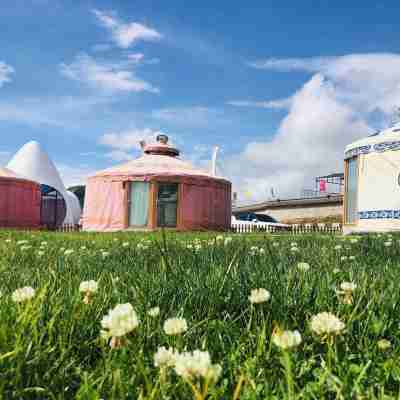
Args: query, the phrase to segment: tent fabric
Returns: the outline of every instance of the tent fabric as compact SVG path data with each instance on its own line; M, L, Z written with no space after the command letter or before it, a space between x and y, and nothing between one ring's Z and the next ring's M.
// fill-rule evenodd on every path
M59 192L66 202L66 215L63 224L77 224L79 221L81 212L79 207L79 217L75 200L68 193L54 164L46 153L37 142L31 141L23 146L14 156L7 166L7 168L20 175L26 178L44 185L50 186Z
M372 136L367 137L354 142L346 146L345 151L345 159L355 156L359 154L368 154L372 152L380 152L385 151L387 146L388 150L400 150L400 123L389 128Z
M347 173L345 198L346 212L350 207L354 208L355 220L346 218L344 229L344 233L361 232L381 232L400 229L400 150L400 126L398 125L375 136L357 142L347 147L345 157L350 154L349 151L354 152L354 156L347 159L348 166ZM370 146L368 151L360 151L360 146ZM356 183L355 188L351 183ZM356 169L352 168L353 164Z
M116 231L125 229L125 216L126 214L124 205L125 193L123 182L115 182L108 180L96 178L97 179L89 179L87 186L84 209L83 226L84 230L95 231Z
M0 174L0 227L25 228L38 228L40 224L41 201L40 186L34 182L22 179L14 178L12 173L6 177L3 170Z
M145 227L149 229L156 229L158 225L175 225L175 206L173 202L165 203L158 201L154 201L157 195L154 191L162 183L178 184L178 196L176 217L176 229L183 230L229 229L231 218L231 183L227 180L196 168L189 163L178 158L179 151L159 141L156 145L147 145L144 149L145 154L134 160L99 172L89 179L86 192L83 221L83 230L96 230L109 231L133 228L146 221L146 203L149 213L148 221ZM160 223L158 216L158 207L163 207L167 221ZM152 192L135 192L135 187L151 188ZM136 182L147 182L151 185L130 184ZM141 215L136 215L136 211L143 210ZM131 187L133 187L133 196L130 196Z
M223 181L228 183L229 182L220 177L216 177L204 171L196 169L189 163L182 160L176 157L152 154L146 154L139 158L123 164L99 172L94 176L107 176L122 180L131 177L137 178L141 177L145 180L149 180L152 178L164 177L197 178L201 178L212 181Z

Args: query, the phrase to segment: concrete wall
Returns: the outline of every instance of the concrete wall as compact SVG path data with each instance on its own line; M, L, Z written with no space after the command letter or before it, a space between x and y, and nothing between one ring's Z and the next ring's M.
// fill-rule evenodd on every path
M270 215L278 221L286 223L293 223L297 222L301 220L322 220L328 218L332 218L336 217L340 219L342 215L343 211L343 206L340 204L336 205L325 205L311 206L309 207L305 206L299 207L299 206L291 208L287 207L283 208L273 208L257 211L257 213Z
M340 195L329 196L314 198L307 198L289 199L269 201L261 203L237 207L232 208L234 213L241 212L252 212L270 215L278 221L285 223L299 223L336 222L342 222L343 210L343 197Z

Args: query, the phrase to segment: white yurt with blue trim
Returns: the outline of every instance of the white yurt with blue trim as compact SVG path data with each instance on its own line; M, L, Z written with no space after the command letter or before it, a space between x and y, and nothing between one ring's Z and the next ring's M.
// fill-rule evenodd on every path
M345 150L345 186L344 209L344 233L381 232L400 230L400 123L390 128L348 145Z

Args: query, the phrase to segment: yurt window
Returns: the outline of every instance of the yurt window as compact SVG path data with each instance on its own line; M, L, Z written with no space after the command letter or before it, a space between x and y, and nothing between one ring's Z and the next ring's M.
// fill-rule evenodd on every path
M178 194L178 189L179 185L175 183L158 183L157 206L157 223L158 227L176 227L177 225Z
M355 157L347 160L347 169L346 192L346 199L345 204L346 210L345 215L346 219L346 223L355 223L357 219L357 197L358 175L358 158Z
M128 198L129 216L129 226L136 226L140 227L147 226L148 222L149 200L149 182L132 182L130 186L129 194Z

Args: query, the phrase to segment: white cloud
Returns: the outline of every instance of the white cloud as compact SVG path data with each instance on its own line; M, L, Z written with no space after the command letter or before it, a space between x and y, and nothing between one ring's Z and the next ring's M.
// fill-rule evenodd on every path
M290 96L289 98L285 98L276 100L266 101L229 101L227 104L234 106L241 107L252 107L256 108L275 109L289 109L292 103L292 99Z
M121 48L127 48L139 41L157 41L161 39L162 35L154 29L142 24L134 22L132 23L124 23L114 16L113 14L94 9L93 12L101 25L109 30L111 33L113 41Z
M71 79L82 82L93 88L102 90L106 92L140 92L145 91L155 93L159 93L158 89L154 87L149 83L136 76L134 71L127 69L128 65L133 63L105 63L101 63L86 54L78 55L71 64L60 64L60 70L63 75Z
M23 98L16 101L8 102L0 101L0 121L9 121L21 123L34 126L46 125L70 127L77 127L82 125L82 121L93 113L97 107L110 102L113 99L109 97L89 97L85 98L77 97L69 97L34 98Z
M11 75L16 72L15 71L14 68L2 61L0 61L0 87L1 87L6 83L11 82Z
M282 120L276 132L262 140L250 142L241 153L224 159L224 168L235 181L235 189L243 192L247 190L251 191L254 200L266 199L272 186L280 198L287 196L299 196L303 188L313 188L313 177L343 170L343 153L345 145L374 131L372 125L384 125L396 105L400 105L400 54L354 54L341 57L312 58L304 59L271 59L252 64L258 68L277 71L302 70L313 73L311 77L298 92L293 95L287 116ZM238 103L243 106L252 104L246 103Z
M129 151L140 150L140 141L144 140L146 142L153 142L158 134L163 134L163 132L153 130L148 128L142 129L133 129L115 133L106 133L99 138L98 143L112 149L106 156L116 161L121 161L133 159L133 156L129 154Z
M68 164L62 163L56 163L56 166L59 172L65 186L69 187L77 185L85 185L87 178L97 173L93 169L86 165L75 165L73 166Z
M269 70L284 71L301 70L309 72L321 73L333 83L338 97L342 101L349 104L360 112L371 112L377 109L384 113L391 113L396 105L400 105L400 54L388 53L368 53L366 54L353 54L337 57L317 57L293 59L269 59L255 62L250 65L257 68Z
M154 119L183 126L207 126L212 122L213 125L226 122L223 115L222 111L215 109L202 106L194 106L192 107L175 107L158 109L152 112L152 116Z
M250 66L260 69L264 69L280 71L284 72L295 71L297 70L302 71L307 71L312 72L319 71L329 64L333 61L337 59L337 57L311 57L309 58L271 58L264 60L260 60L253 62L249 63Z

